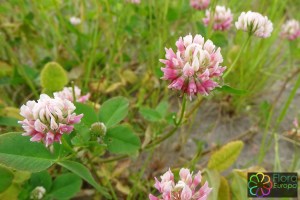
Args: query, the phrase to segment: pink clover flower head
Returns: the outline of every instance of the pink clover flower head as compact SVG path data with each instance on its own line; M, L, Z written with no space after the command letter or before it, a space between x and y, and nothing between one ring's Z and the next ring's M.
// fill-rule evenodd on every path
M273 25L271 21L269 20L267 16L262 16L260 13L249 11L247 13L243 12L241 14L239 17L237 22L235 22L235 25L238 30L242 30L249 33L251 35L253 34L258 37L265 38L270 37L271 34L273 30Z
M190 4L194 9L199 10L204 10L209 6L210 2L210 0L190 0Z
M54 97L58 97L62 99L66 99L72 102L74 102L73 98L73 94L72 87L64 87L62 91L57 92L53 93ZM76 86L75 85L74 89L76 100L77 102L84 103L89 100L90 95L89 93L85 95L81 96L81 89L80 89Z
M64 134L69 134L73 131L74 127L73 125L80 122L80 121L84 114L77 115L74 113L75 109L74 105L71 101L57 97L51 98L45 94L41 94L39 100L35 101L29 101L24 105L22 105L20 109L20 113L25 119L19 122L24 130L23 136L29 136L32 138L30 140L34 142L41 142L45 143L46 148L47 147L55 142L61 143L61 136Z
M166 66L160 69L164 72L162 79L170 81L170 85L168 87L171 89L178 90L182 92L187 94L191 98L199 93L202 95L208 95L214 88L220 85L215 81L220 79L226 67L219 66L223 62L223 58L221 54L221 49L216 47L211 40L204 41L204 38L200 35L195 35L195 38L190 34L186 36L179 38L176 43L177 49L176 54L171 48L169 49L166 48L166 59L159 59Z
M140 4L142 2L139 0L127 0L127 2L134 4Z
M283 38L287 38L289 40L294 40L298 38L299 36L300 38L300 25L299 21L295 20L296 19L292 19L287 21L282 25L281 31L281 35Z
M175 183L173 174L170 170L161 176L161 182L155 177L155 188L159 191L160 195L157 197L149 193L149 199L152 200L189 200L207 200L208 196L212 189L208 187L207 181L203 186L200 185L202 177L200 171L194 176L192 171L192 174L189 169L182 168L179 173L180 179L177 183Z
M217 5L215 9L214 15L212 18L213 29L216 30L224 31L229 29L231 27L232 19L233 21L233 16L230 9L225 7L226 6L221 6ZM207 26L209 25L210 21L211 14L209 10L206 10L206 16L207 17L203 18L203 23Z
M294 117L293 124L295 127L295 128L299 128L299 125L298 120L299 119L295 118Z

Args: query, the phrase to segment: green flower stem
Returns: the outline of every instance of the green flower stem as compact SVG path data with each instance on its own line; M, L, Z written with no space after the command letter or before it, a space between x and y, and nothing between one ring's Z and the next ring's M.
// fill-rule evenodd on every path
M178 121L175 120L175 127L168 132L168 133L163 136L159 138L155 141L150 144L148 144L145 148L145 149L149 149L159 144L164 141L168 138L172 136L178 129L182 123L183 117L184 119L184 114L186 106L186 97L187 96L183 95L183 99L182 104L180 117Z
M288 98L288 99L280 113L279 117L277 119L277 128L278 126L282 121L286 114L287 110L295 96L297 91L300 86L300 75L299 75L297 80ZM292 58L291 59L290 66L291 70L293 67ZM291 53L290 56L290 57L292 57Z
M300 86L300 75L299 75L297 80L288 98L288 99L280 113L280 114L277 120L277 128L280 123L281 123L284 118L291 103L295 96L297 91Z
M269 128L271 121L274 111L274 106L272 106L272 108L270 110L270 114L268 116L266 125L264 131L261 144L260 149L259 155L258 158L258 163L261 164L265 156L265 151L266 139Z
M111 183L111 180L106 176L105 175L106 181L107 183L112 195L113 199L114 200L118 200L117 196L113 187ZM96 172L95 172L96 174L98 173Z
M249 34L247 39L244 43L242 47L237 56L231 65L230 68L228 68L223 76L224 80L225 78L228 74L229 74L236 64L240 57L242 53L246 48L250 40L251 36L251 34Z
M288 109L291 103L295 96L297 91L300 86L300 74L289 96L280 113L276 121L276 125L274 129L272 129L273 134L276 139L277 137L277 133L275 133L279 126L282 121L286 115ZM259 157L259 164L261 163L264 157L266 152L265 147L266 137L268 130L269 124L270 126L270 121L272 117L274 109L274 104L271 109L271 110L266 127L264 133L260 150ZM291 61L290 63L290 67L291 69L293 64ZM276 147L277 143L276 145L275 143L275 149ZM291 53L290 56L291 57L292 57ZM292 60L292 58L289 59ZM274 141L277 142L277 141L278 140Z
M61 141L63 146L67 149L73 153L75 152L68 142L66 141L64 137L61 137Z
M183 118L186 105L186 98L184 94L183 98L181 112L180 117L178 121L175 121L175 125L178 126L182 123L182 120Z
M279 153L279 147L278 142L279 140L277 132L274 132L274 135L273 135L275 142L274 148L275 152L274 168L274 171L279 171L280 173L281 169L281 163Z
M30 88L34 96L37 98L39 97L39 94L35 86L33 81L32 80L27 74L23 66L21 66L21 63L20 65L17 57L16 57L14 52L12 48L6 43L4 43L4 47L6 47L8 57L10 57L12 62L10 63L14 65L15 65L17 70L25 81Z
M168 138L172 136L178 129L182 123L184 116L184 114L186 106L186 97L184 94L183 98L181 110L180 117L178 121L175 120L176 123L174 128L169 131L168 133L161 137L149 144L145 147L144 148L139 150L139 152L141 152L145 149L150 149L155 146L166 140ZM118 156L111 158L103 159L99 161L102 163L107 163L116 161L124 159L130 156L128 155L120 155L122 156Z
M72 90L73 102L77 102L76 101L75 88L74 81L71 82L72 88Z
M191 116L198 110L200 106L203 101L203 97L201 95L196 102L195 102L193 106L190 110L185 116L186 118L190 118L190 116Z
M207 30L207 38L211 38L211 36L212 36L214 32L213 27L213 21L215 13L215 10L217 3L218 0L214 0L211 4L210 9L210 18Z
M72 54L72 55L77 62L80 63L81 61L74 48L72 48L72 46L71 42L63 39L63 33L60 32L58 28L55 27L54 30L57 35L58 36L60 41L70 54ZM61 8L60 9L58 1L54 1L54 4L56 8L56 12L59 22L65 26L66 27L67 27L66 22L64 19L64 16L62 15ZM43 9L43 11L45 14L46 15L45 9ZM50 19L47 20L50 21ZM41 7L43 7L42 5Z
M143 177L145 173L145 171L149 165L150 161L154 160L153 159L154 149L152 149L147 156L147 157L142 166L140 169L140 171L138 175L138 180L140 181L136 181L133 186L129 194L126 199L127 200L136 199L136 191L137 188L138 190L139 184L142 184L141 180L143 180Z
M163 16L165 17L163 18L165 23L167 21L167 17L169 5L169 0L165 0L164 14Z
M102 159L98 162L103 163L107 163L116 161L124 159L130 156L128 155L119 155L121 156L116 156L111 158L103 159Z
M58 158L57 162L68 160L74 158L77 154L78 153L74 151L74 152L65 157L61 157L62 149L59 153L59 160Z
M92 36L91 49L90 48L91 55L95 55L96 54L97 46L99 39L99 34L100 36L99 30L97 26L99 24L95 23L94 24ZM84 83L84 88L86 89L88 86L89 81L92 70L95 60L95 56L91 56L90 59L87 60L85 72ZM97 19L99 18L98 14L97 16L96 15Z
M168 138L172 136L178 129L178 126L175 126L175 127L168 132L168 133L163 136L159 138L155 141L154 142L147 145L144 149L149 149L159 144L164 141Z
M191 119L188 124L188 127L186 131L183 132L185 133L181 135L181 141L182 141L180 145L182 147L186 145L188 138L190 138L191 130L194 124L196 119L195 116L194 116L200 107L200 106L203 101L203 97L201 96L199 96L199 97L192 107L191 108L187 114L185 114L185 118L188 119L192 118Z
M295 152L293 156L293 160L290 166L289 171L295 171L297 169L297 165L299 161L300 156L299 153L300 153L298 148L296 144L294 144L294 152ZM295 141L293 140L292 140L293 142Z
M293 55L292 57L293 51L292 43L293 42L289 41L289 56L290 54L289 59L289 63L290 71L293 67Z

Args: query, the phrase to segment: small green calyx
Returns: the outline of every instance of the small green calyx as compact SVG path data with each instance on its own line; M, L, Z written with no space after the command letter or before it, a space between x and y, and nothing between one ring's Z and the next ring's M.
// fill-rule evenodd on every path
M107 129L104 123L100 122L95 122L95 123L91 125L91 133L93 137L104 137L106 134Z

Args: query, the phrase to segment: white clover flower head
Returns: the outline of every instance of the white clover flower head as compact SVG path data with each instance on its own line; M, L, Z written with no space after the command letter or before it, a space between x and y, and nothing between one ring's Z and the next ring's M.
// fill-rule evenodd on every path
M73 97L73 88L71 87L64 87L62 91L56 92L53 93L54 97L58 97L62 99L66 99L72 102L74 102ZM77 102L84 103L89 100L90 95L89 93L87 94L82 96L81 93L81 89L76 86L74 88L75 97Z
M72 17L71 16L69 20L72 25L79 25L81 23L81 19L77 17L73 16Z
M294 19L291 19L287 21L282 25L281 32L281 36L289 40L294 40L300 37L300 25L299 21L298 21Z
M37 187L32 191L30 195L30 199L39 200L43 198L46 192L46 190L43 186L39 186Z
M250 35L254 35L258 37L265 38L270 37L271 34L273 30L273 25L271 21L269 20L267 16L262 16L260 13L249 11L247 13L243 12L241 14L239 17L237 22L235 22L235 25L238 30L242 30L249 33Z
M22 105L20 109L20 114L25 118L23 121L19 121L25 132L21 135L26 136L31 136L30 141L37 142L43 141L47 147L54 142L58 142L61 143L61 138L63 134L70 134L74 128L74 124L79 123L84 114L77 115L74 113L75 109L74 105L71 101L57 97L51 98L45 94L41 94L39 100L35 101L27 101L26 105Z

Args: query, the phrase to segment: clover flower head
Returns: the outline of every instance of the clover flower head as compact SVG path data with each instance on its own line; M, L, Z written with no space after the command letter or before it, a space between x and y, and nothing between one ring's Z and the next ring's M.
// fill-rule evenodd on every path
M233 16L230 9L225 7L226 6L221 6L217 5L215 9L214 16L212 16L212 22L214 31L215 30L220 30L222 31L227 30L230 28L233 18ZM209 25L211 16L210 10L206 10L206 16L207 17L203 18L203 23L207 26Z
M66 99L72 102L74 102L73 97L73 91L72 87L64 87L62 91L57 92L53 93L54 97L58 97L62 99ZM89 93L85 95L81 96L81 89L80 89L76 86L75 85L74 89L76 100L77 102L84 103L89 100L90 95Z
M210 0L190 0L190 5L195 9L200 10L204 10L209 6L210 2Z
M182 168L179 173L180 179L177 183L175 183L173 174L170 169L164 174L160 177L161 181L155 178L155 183L154 187L158 190L161 195L157 197L149 193L149 199L152 200L172 200L170 199L179 200L207 200L208 196L212 189L208 187L207 181L203 186L200 185L202 177L200 170L197 174L193 175L193 171L192 174L189 169Z
M71 16L69 20L72 25L79 25L81 23L81 19L77 17L73 16L72 18Z
M287 38L289 40L294 40L298 38L299 36L300 38L300 25L299 21L295 20L296 19L292 19L287 21L282 25L281 31L281 35L283 38Z
M39 200L43 198L46 192L46 189L44 187L40 186L37 187L33 190L32 191L30 195L30 199Z
M96 122L92 124L90 130L91 130L91 134L92 134L97 137L102 137L106 135L107 129L107 128L103 122Z
M140 0L127 0L127 2L134 4L140 4L141 3Z
M293 125L296 127L294 128L299 128L298 118L294 118L293 123Z
M51 98L45 94L41 94L39 100L35 101L27 101L26 105L22 105L20 109L20 114L25 118L23 121L19 121L25 132L21 135L26 136L31 136L30 141L37 142L44 142L46 147L47 147L55 142L61 143L61 138L63 134L70 134L74 128L74 124L79 123L84 114L77 115L74 113L75 109L74 105L71 101L57 97Z
M190 99L195 95L199 93L203 95L208 95L214 88L219 86L216 80L220 79L226 67L221 67L219 64L223 62L223 58L220 52L222 50L216 47L211 40L204 41L204 38L200 35L195 35L195 38L190 34L186 36L179 38L176 43L177 49L176 54L171 48L166 50L166 59L159 59L166 66L160 69L163 71L164 75L162 79L171 81L170 82L169 88L181 91L189 95Z
M287 135L287 136L292 138L293 139L298 140L296 141L300 140L300 133L299 122L297 117L296 116L292 122L293 126L290 130L289 130L284 133Z
M271 21L269 20L267 16L262 16L260 13L249 11L247 13L243 12L241 14L238 19L238 20L235 24L235 25L238 30L242 30L249 33L251 35L253 34L258 37L265 38L270 37L271 34L273 30L273 25Z

